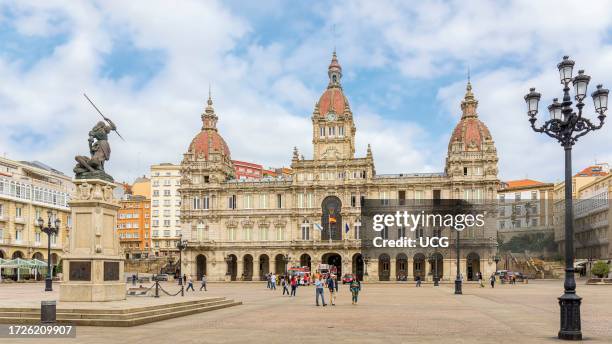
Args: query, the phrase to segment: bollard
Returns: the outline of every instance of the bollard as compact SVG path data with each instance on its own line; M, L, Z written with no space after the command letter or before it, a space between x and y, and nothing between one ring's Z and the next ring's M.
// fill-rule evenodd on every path
M56 301L52 300L54 301L41 301L41 323L55 323L56 321Z
M155 298L159 298L159 282L156 278L155 287Z

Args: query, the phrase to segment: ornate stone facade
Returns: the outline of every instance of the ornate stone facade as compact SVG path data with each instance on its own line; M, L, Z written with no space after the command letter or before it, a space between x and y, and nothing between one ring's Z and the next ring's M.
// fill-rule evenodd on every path
M355 141L356 129L349 103L341 85L342 69L334 52L328 71L329 84L317 103L312 114L313 159L304 159L295 147L291 163L292 177L239 180L234 178L229 148L216 129L217 118L210 99L202 116L203 126L185 154L181 166L182 177L180 192L182 198L181 217L183 235L188 241L182 264L183 271L199 279L204 272L211 280L256 280L270 271L281 273L289 266L310 266L313 271L320 262L337 265L342 273L355 273L367 280L413 279L417 275L430 279L437 266L438 274L443 280L454 280L455 268L454 248L432 250L408 249L405 254L393 255L382 254L377 257L366 257L366 265L360 251L360 207L365 199L448 199L452 198L495 199L498 187L496 150L489 130L478 118L476 110L478 104L469 81L461 108L463 113L449 143L445 169L443 173L409 173L390 175L376 175L372 149L368 146L365 156L355 158ZM496 230L494 222L461 238L461 269L466 278L472 278L480 270L485 276L495 270ZM330 211L336 219L330 230L318 231L315 223L327 228ZM448 237L450 229L443 229ZM434 233L421 233L428 237ZM438 261L428 260L440 256ZM346 223L350 231L345 232Z

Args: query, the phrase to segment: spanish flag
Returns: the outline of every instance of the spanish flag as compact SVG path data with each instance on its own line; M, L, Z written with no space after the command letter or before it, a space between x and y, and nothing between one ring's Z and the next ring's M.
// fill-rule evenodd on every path
M329 215L329 222L330 224L335 223L337 222L335 217L333 215Z

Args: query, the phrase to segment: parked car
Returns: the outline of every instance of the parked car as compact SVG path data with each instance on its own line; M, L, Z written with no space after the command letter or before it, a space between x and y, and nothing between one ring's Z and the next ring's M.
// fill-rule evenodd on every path
M345 274L342 278L342 284L348 284L353 282L353 276L350 274Z

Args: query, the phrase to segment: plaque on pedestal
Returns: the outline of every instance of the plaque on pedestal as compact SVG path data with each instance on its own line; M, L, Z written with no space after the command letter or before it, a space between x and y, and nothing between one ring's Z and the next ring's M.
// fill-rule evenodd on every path
M66 273L60 286L60 301L105 301L126 300L126 286L121 277L124 273L124 259L120 252L119 238L116 227L118 204L113 198L114 184L105 180L97 179L74 179L77 191L76 196L69 202L72 210L73 228L71 232L69 244L69 253L63 257L63 268Z

